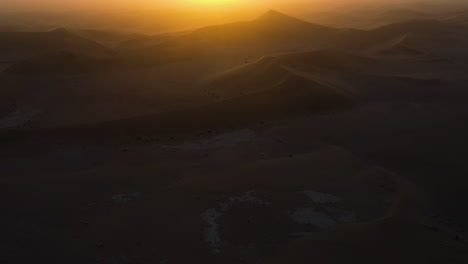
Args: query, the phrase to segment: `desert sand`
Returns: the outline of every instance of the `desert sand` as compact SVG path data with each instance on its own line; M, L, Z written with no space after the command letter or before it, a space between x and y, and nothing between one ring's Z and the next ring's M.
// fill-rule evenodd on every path
M29 32L0 32L0 192L1 224L0 263L263 263L468 263L467 231L468 226L466 150L468 146L468 89L468 25L465 14L428 13L394 9L379 21L369 20L375 27L357 28L316 24L272 10L252 20L158 34L76 28Z

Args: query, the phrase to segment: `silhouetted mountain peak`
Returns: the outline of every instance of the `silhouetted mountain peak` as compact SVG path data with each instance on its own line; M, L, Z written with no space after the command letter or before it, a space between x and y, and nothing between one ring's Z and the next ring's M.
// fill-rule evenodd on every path
M73 33L64 28L58 28L49 32L50 33L60 35L74 35Z
M275 10L270 10L256 19L254 23L265 26L280 28L291 30L295 30L299 29L306 30L315 30L315 31L319 30L324 32L328 32L334 29L327 27L310 23L306 21L284 14Z
M288 16L276 10L272 9L268 10L270 11L265 12L262 16L267 16L265 17L272 16Z
M259 17L258 16L257 21L265 21L269 22L280 21L300 21L299 19L295 18L277 11L275 10L270 10L268 11Z

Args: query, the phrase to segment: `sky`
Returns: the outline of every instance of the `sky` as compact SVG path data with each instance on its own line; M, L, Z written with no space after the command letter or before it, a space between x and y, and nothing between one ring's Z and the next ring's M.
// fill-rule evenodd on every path
M366 9L367 14L379 14L375 7L386 9L390 4L394 8L398 8L400 3L411 4L411 9L420 9L422 5L413 3L424 1L431 1L445 5L449 2L467 2L467 0L0 0L0 30L23 30L40 31L47 30L57 27L112 29L152 33L189 30L208 25L251 20L272 9L315 23L339 27L349 27L365 28L369 26L361 22L358 10ZM28 12L30 11L48 11L46 12Z
M166 6L176 7L187 6L198 6L203 7L222 6L245 5L254 2L257 4L271 2L269 3L280 1L278 0L202 0L0 0L0 7L4 7L14 9L43 9L66 8L91 9L94 8L104 9L125 8L132 8L145 7L154 8Z
M361 2L394 2L401 1L406 2L422 0L0 0L0 9L19 10L37 10L84 9L107 9L152 8L173 7L212 8L229 8L238 7L257 6L272 7L291 4L294 2L300 2L308 4L321 4L319 3L329 4L333 2L339 3L354 2L358 1ZM442 0L446 2L451 0Z

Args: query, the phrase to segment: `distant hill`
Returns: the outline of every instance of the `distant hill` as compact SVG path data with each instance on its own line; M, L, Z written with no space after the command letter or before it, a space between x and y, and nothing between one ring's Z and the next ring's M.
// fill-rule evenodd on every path
M141 58L152 63L160 63L206 57L227 56L243 56L247 62L268 54L283 52L330 48L368 54L381 54L401 56L414 56L426 54L431 54L443 57L451 57L454 52L450 50L455 49L456 53L465 54L461 50L468 41L468 29L460 25L455 27L452 23L431 19L409 20L395 23L369 30L339 29L314 24L274 11L270 11L253 20L205 27L179 36L164 37L158 36L129 42L125 45L138 53Z
M346 97L356 97L383 100L387 98L428 98L440 95L442 90L448 79L455 78L460 78L465 75L456 65L449 61L436 58L402 46L397 45L388 50L381 50L381 54L372 54L368 56L330 49L280 54L273 56L266 56L252 63L227 71L212 79L207 86L211 94L220 100L247 95L257 92L266 91L286 83L290 83L291 79L300 79L307 83L313 83L318 84Z
M160 34L152 36L136 36L132 38L122 41L116 44L115 47L118 50L134 50L143 49L157 45L167 41L173 40L182 35L186 34L188 33L169 33L167 34Z
M392 56L423 56L427 54L450 58L454 52L468 55L468 52L463 52L464 43L468 43L468 32L467 27L433 19L409 20L390 24L370 30L340 29L313 24L272 10L251 21L232 23L205 27L194 31L181 34L171 34L140 38L121 43L118 47L124 50L131 50L137 61L144 61L145 64L150 65L182 60L211 57L228 56L245 58L246 63L265 55L281 52L302 51L317 49L331 48L356 53Z
M276 57L266 56L252 63L233 69L227 71L217 76L209 82L209 85L212 95L222 98L237 96L243 95L271 88L289 78L292 74L289 72L281 65Z
M241 68L234 69L212 80L212 93L225 93L218 101L183 107L185 108L132 118L68 127L57 128L45 133L55 136L63 136L99 138L111 135L122 136L149 135L163 134L167 135L184 134L193 134L194 132L212 129L225 129L234 128L276 119L305 114L315 114L333 111L353 106L356 102L355 96L347 91L329 84L313 77L290 70L277 63L275 58L266 57L259 61ZM33 132L39 134L41 130Z
M371 34L383 36L404 36L406 37L399 43L409 48L448 59L452 59L462 61L468 60L468 52L465 47L468 45L468 26L456 25L445 21L433 20L410 20L381 27L372 31Z
M291 75L282 82L268 89L217 102L175 111L164 112L159 114L128 119L105 122L80 126L58 128L53 130L40 130L33 132L37 136L43 132L51 136L67 136L82 138L105 138L113 135L119 137L133 137L137 135L167 135L192 134L197 131L234 128L280 118L302 114L314 114L346 108L354 105L354 99L327 86L297 75Z
M329 49L320 49L322 50L317 50L302 52L296 52L278 56L279 58L284 64L292 66L299 69L304 69L308 71L316 71L320 69L328 71L343 72L343 73L354 72L359 72L366 71L365 69L373 70L373 69L378 63L378 61L372 57L352 53L339 50Z
M451 60L468 61L468 52L465 47L468 45L468 27L459 23L457 24L447 21L431 19L425 19L421 20L410 20L386 25L370 30L348 30L336 35L334 39L329 42L329 46L353 52L359 52L369 54L382 54L403 56L410 56L426 54Z
M46 32L0 32L0 59L14 61L21 60L41 55L63 51L74 52L96 57L103 58L113 56L114 52L109 48L98 43L78 36L64 29L57 29L57 30Z
M122 32L106 30L86 29L71 29L70 31L75 34L81 37L92 40L104 45L113 47L115 45L122 42L134 39L147 37L147 35L141 33L131 32Z
M114 58L104 58L94 57L83 54L62 51L41 56L30 58L16 63L4 70L5 73L10 74L78 74L85 73L100 72L115 69L120 65Z
M400 33L410 34L408 33L415 34L438 33L442 33L446 31L452 29L442 22L438 20L428 19L422 20L409 20L401 22L391 24L383 26L372 31L375 33L384 34Z
M380 20L391 22L398 22L416 19L427 19L431 18L431 15L424 12L418 11L412 9L398 8L400 9L395 9L387 10L380 14L379 17Z
M158 44L149 46L144 42L142 42L141 54L148 54L151 58L155 58L160 61L170 61L187 59L205 56L215 56L218 54L248 56L263 55L266 53L284 50L290 50L307 48L321 46L329 38L341 30L323 26L317 25L303 21L276 11L270 11L252 21L240 22L205 27L184 35L164 41Z
M327 27L313 24L298 19L272 10L264 14L258 18L252 21L205 27L195 31L192 33L197 39L202 40L210 44L214 44L226 46L269 45L274 45L292 43L296 44L303 41L308 41L308 45L318 42L323 41L323 38L335 33L339 30Z

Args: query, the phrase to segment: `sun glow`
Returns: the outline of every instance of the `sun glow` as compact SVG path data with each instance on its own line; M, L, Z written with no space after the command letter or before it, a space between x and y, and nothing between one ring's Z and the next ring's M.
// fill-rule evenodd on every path
M244 0L187 0L188 4L192 5L193 6L215 7L232 6L244 4L247 2Z

